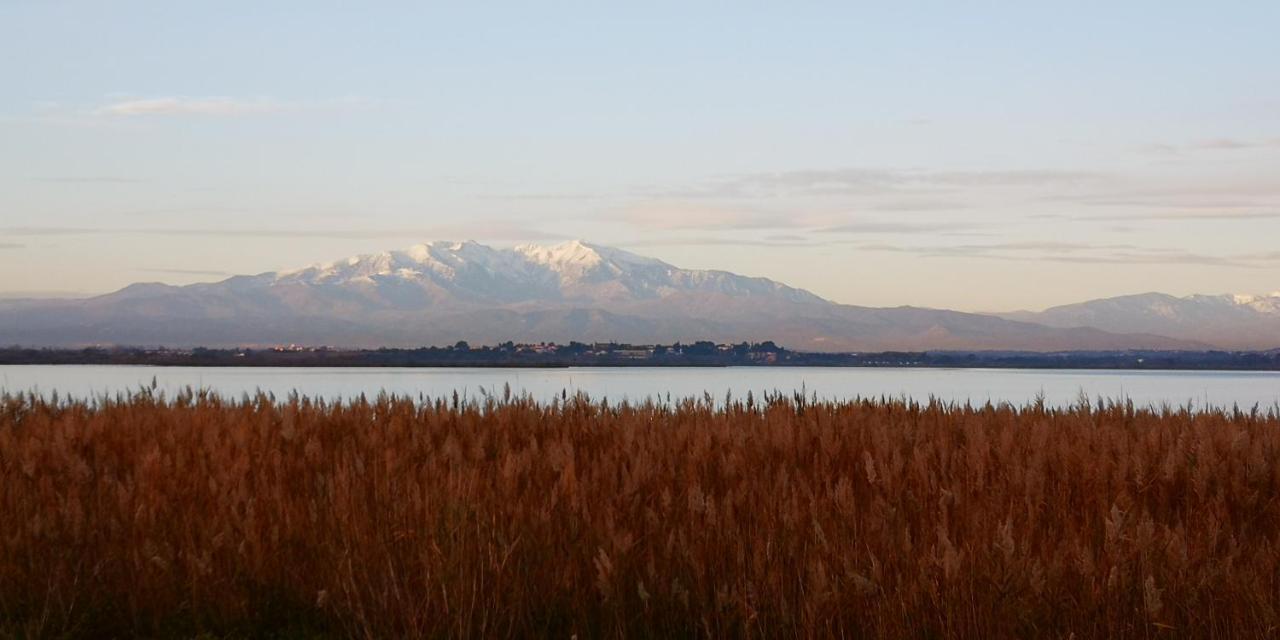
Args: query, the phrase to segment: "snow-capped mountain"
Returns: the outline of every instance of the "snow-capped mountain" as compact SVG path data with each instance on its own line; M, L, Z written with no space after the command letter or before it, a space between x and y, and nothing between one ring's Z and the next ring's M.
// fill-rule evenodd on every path
M365 301L393 308L421 308L445 302L460 304L526 304L608 301L614 303L653 300L684 293L768 298L795 303L822 304L823 300L810 293L761 278L749 278L721 271L687 270L618 249L576 241L550 246L524 245L509 249L497 249L474 242L434 242L417 245L406 250L370 254L290 272L257 276L268 287L339 287L365 293Z
M228 346L290 343L364 347L450 344L460 339L484 345L505 341L614 341L644 343L702 340L731 342L772 340L792 348L813 350L1042 349L1196 348L1204 345L1152 335L1120 335L1089 328L1060 329L983 315L907 307L882 309L836 304L806 291L768 280L719 271L686 269L615 248L576 241L550 246L491 247L473 242L430 242L402 250L357 256L296 270L234 277L219 282L177 286L152 283L135 284L114 293L82 300L0 301L0 344L65 346L95 344Z
M1229 296L1234 304L1247 307L1262 314L1269 314L1280 315L1280 290L1278 290L1266 295L1236 294Z
M1092 327L1114 332L1150 333L1203 342L1224 348L1265 349L1280 347L1280 290L1267 295L1238 294L1174 296L1160 293L1149 293L1102 299L1050 308L1040 312L1018 312L999 315L1004 318L1033 322L1055 327Z

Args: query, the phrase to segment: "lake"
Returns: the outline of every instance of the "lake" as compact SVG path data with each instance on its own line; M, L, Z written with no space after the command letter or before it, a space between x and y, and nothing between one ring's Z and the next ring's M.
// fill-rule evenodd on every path
M1041 370L1004 369L735 367L725 368L573 368L551 369L455 368L225 368L69 365L0 365L0 389L10 392L32 391L84 397L135 390L154 382L169 394L188 387L209 389L230 397L262 390L282 397L295 390L307 396L335 399L389 392L402 395L440 397L457 392L468 397L502 393L504 386L545 401L563 392L583 391L596 398L640 400L649 397L702 396L705 391L720 400L729 392L737 397L769 391L804 391L825 399L890 396L926 400L931 396L950 401L1027 403L1042 393L1048 402L1059 406L1075 402L1083 392L1091 398L1128 399L1141 406L1161 404L1207 406L1273 407L1280 403L1280 372L1158 371Z

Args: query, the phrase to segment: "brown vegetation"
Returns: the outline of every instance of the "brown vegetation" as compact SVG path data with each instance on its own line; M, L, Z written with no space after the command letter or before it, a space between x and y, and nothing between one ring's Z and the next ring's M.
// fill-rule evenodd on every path
M1082 403L1070 409L917 405L894 401L823 403L793 397L727 404L698 401L620 406L571 397L549 405L518 398L468 403L381 398L338 404L262 397L233 401L197 394L167 400L146 392L127 399L72 402L8 396L0 409L0 636L68 636L324 634L370 637L696 637L1053 637L1258 636L1274 634L1280 619L1280 418L1273 412L1158 410Z

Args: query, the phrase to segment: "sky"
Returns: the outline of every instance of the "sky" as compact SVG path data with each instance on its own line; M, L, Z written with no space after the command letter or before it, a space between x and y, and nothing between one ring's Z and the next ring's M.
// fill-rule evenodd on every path
M497 3L184 2L4 0L0 16L0 295L101 294L141 280L180 284L296 267L433 240L475 240L499 246L580 238L660 258L682 267L720 269L779 280L840 302L876 306L914 305L980 311L1031 309L1126 293L1264 293L1280 290L1280 7L1273 2Z

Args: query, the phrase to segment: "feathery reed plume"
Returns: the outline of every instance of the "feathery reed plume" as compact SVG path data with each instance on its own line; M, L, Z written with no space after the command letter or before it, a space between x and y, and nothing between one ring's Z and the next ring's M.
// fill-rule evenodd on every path
M0 634L20 637L304 633L370 637L688 636L893 637L1149 637L1156 634L1250 636L1280 628L1280 415L1275 411L1143 409L1128 403L1080 403L1070 408L962 405L889 399L824 402L803 393L608 404L566 394L544 404L505 390L478 398L359 398L345 402L259 395L234 401L201 391L171 397L146 387L133 395L84 401L11 394L0 398Z

